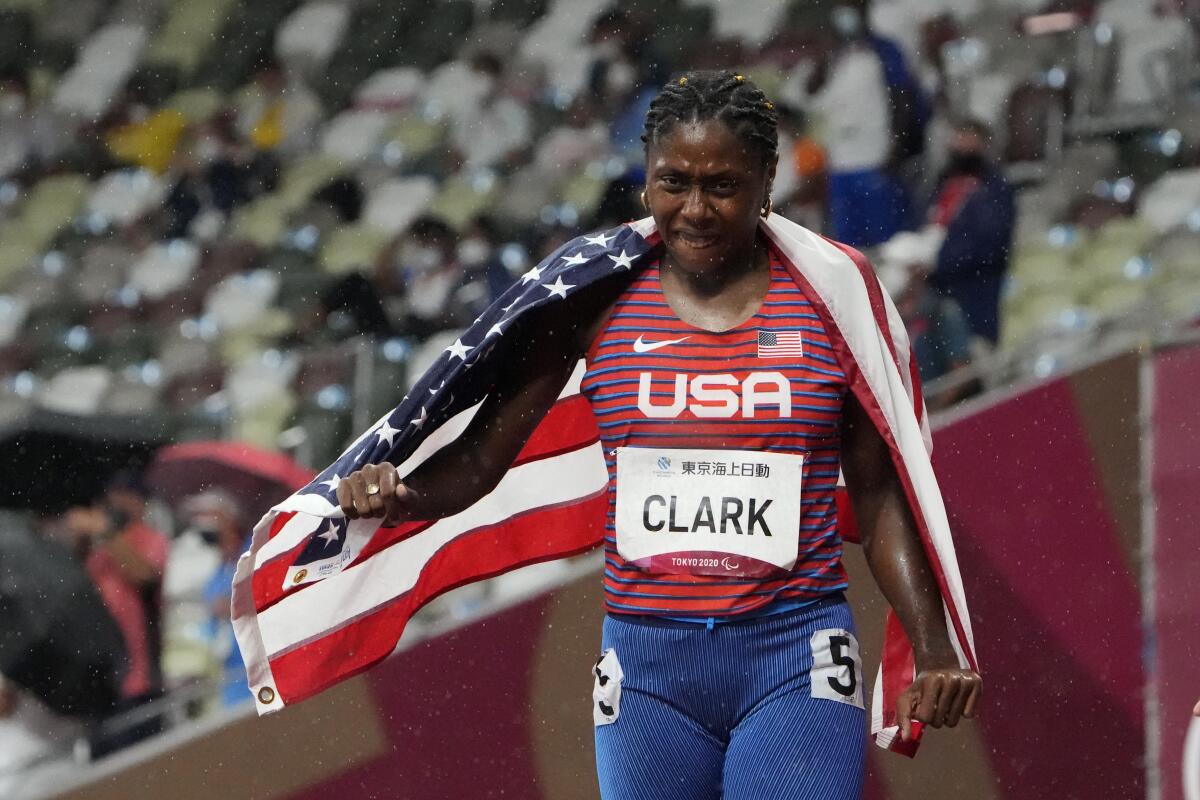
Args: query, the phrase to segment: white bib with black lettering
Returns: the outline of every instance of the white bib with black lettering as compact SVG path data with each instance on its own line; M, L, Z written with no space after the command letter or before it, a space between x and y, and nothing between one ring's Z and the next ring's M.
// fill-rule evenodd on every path
M790 572L798 556L803 456L755 451L639 448L621 447L616 450L617 463L615 528L618 552L627 563L656 573L761 577Z

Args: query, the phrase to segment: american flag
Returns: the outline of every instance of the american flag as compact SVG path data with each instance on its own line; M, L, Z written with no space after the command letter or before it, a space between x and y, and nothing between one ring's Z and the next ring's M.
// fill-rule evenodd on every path
M411 616L429 600L455 587L527 565L581 553L600 544L607 505L607 473L590 404L579 392L582 363L496 488L470 508L452 517L382 528L379 519L346 520L337 504L337 483L367 463L395 463L401 478L463 433L502 367L496 346L530 309L558 302L608 276L638 270L659 241L651 218L568 242L527 273L452 343L398 405L359 437L311 483L274 507L254 528L250 550L240 558L233 581L232 622L259 713L269 713L313 695L371 666L392 652ZM826 315L826 327L845 332L846 352L858 359L859 373L881 384L860 383L855 390L870 391L889 417L875 422L889 427L904 464L912 461L913 510L942 591L954 640L974 665L969 621L945 516L925 451L928 433L899 316L882 318L877 280L828 242L775 215L764 223L795 278L826 309L825 295L858 292L853 298L835 297L828 310L854 308L873 317L848 326L842 311ZM896 695L912 678L912 652L898 625L889 625L873 726L879 745L901 750L890 715ZM896 406L896 397L908 397L906 408Z
M802 335L800 331L773 331L760 329L758 333L757 346L757 357L765 359L776 358L799 357L803 356Z

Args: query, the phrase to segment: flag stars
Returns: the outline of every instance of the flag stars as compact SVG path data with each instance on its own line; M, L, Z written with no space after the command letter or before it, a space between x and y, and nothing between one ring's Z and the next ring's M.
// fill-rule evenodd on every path
M506 313L510 311L513 308L520 302L521 298L518 297L511 303L507 306L502 308L502 311Z
M542 271L540 267L536 266L523 274L521 280L522 284L540 280Z
M603 247L607 247L609 242L615 238L615 235L606 235L602 233L592 237L584 237L587 243L597 245Z
M563 283L561 274L559 275L554 284L542 284L542 287L548 290L551 296L555 295L565 300L568 289L574 288L575 285Z
M414 426L418 430L422 428L427 420L427 408L423 406L420 410L420 413L418 417L411 420L409 424Z
M399 429L393 428L390 424L389 420L385 419L376 431L376 435L380 438L381 441L385 441L389 446L393 445L393 441L396 434L399 433Z
M321 482L322 485L326 485L330 491L335 492L342 480L341 476L335 473L331 478Z
M460 339L456 339L453 345L446 348L444 352L450 353L452 358L456 357L464 361L466 360L466 356L474 347L464 345Z
M503 332L500 324L498 323L492 326L488 331L485 336L485 338L489 337L493 335L499 336L503 334Z
M337 527L332 520L327 520L326 529L319 533L316 538L324 540L326 549L331 544L336 543L339 539L339 532Z
M609 257L614 263L614 268L619 269L631 269L633 261L637 259L638 255L628 255L623 248L619 256L609 255Z
M580 253L576 253L575 255L563 257L564 262L571 266L576 266L585 263L589 260Z

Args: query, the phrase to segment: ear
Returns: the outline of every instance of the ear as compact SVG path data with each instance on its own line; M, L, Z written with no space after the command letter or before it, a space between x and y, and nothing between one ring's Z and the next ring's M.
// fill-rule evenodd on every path
M763 200L764 204L769 197L770 197L778 165L778 155L776 154L766 168L765 183L765 191Z

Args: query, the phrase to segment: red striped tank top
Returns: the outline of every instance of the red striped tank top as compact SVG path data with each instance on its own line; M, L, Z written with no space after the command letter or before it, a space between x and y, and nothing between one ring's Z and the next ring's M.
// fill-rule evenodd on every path
M691 326L677 317L662 294L658 264L652 264L623 292L587 354L587 367L581 387L597 418L609 473L604 582L605 604L609 612L685 617L722 617L745 613L768 613L773 605L802 604L845 589L847 580L842 561L834 492L840 468L840 423L847 384L819 316L773 252L769 289L757 313L731 330L713 332ZM803 455L799 554L791 573L765 578L649 573L626 563L618 553L615 536L616 476L615 450L619 447L696 448L770 451ZM728 374L735 378L730 384L739 388L752 373L781 372L790 384L790 415L779 402L769 415L760 410L748 419L740 403L730 418L700 417L691 411L705 399L674 397L678 387L687 392L687 380L676 382L677 375ZM674 418L650 418L639 409L639 389L647 372L649 395L640 402L681 408Z

